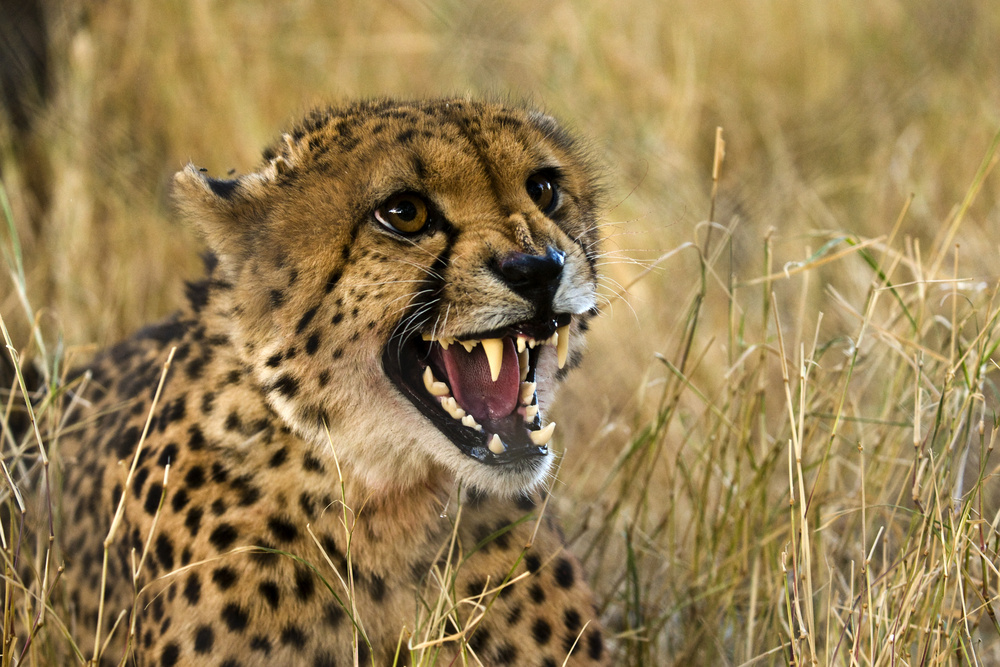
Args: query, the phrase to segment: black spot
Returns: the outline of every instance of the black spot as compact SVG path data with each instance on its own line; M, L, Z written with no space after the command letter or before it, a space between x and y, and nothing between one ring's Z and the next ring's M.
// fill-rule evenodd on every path
M242 423L239 415L235 412L230 412L225 421L224 428L229 431L239 431L242 427Z
M214 644L214 634L210 625L200 625L195 634L194 647L196 653L204 655L210 652Z
M180 654L180 647L175 643L168 643L163 649L160 660L160 665L163 667L172 667L177 664Z
M308 339L305 347L306 353L310 356L314 355L318 349L320 342L320 336L316 331L310 335Z
M265 361L265 365L272 368L277 367L281 362L283 357L283 353L279 352L272 355Z
M551 625L544 619L540 618L536 620L531 629L534 640L538 645L543 646L549 642L552 632Z
M331 322L333 325L337 325L342 321L343 317L343 316L342 312L338 311L332 318Z
M212 574L212 579L219 589L223 591L230 589L236 582L238 578L237 573L231 568L227 566L223 566L214 570Z
M158 509L163 489L162 484L155 482L150 485L144 504L144 508L147 513L151 515L155 515Z
M222 551L231 546L238 536L238 533L234 527L227 523L221 523L213 530L209 538L210 542L215 546L217 550Z
M603 656L604 646L603 638L600 631L595 628L588 634L587 641L588 654L591 659L598 662Z
M332 654L325 652L323 652L316 655L313 660L312 667L337 667L336 661Z
M162 467L168 464L174 464L176 460L178 449L177 443L169 443L164 448L158 460L158 464Z
M525 558L525 564L528 571L533 574L537 572L541 566L540 558L534 553L528 553Z
M279 554L275 552L277 547L261 537L252 541L260 548L251 552L250 557L255 564L259 567L271 567L277 564L279 558Z
M312 571L305 567L301 566L296 569L295 578L295 592L298 599L303 602L308 601L312 596L315 589L315 585Z
M325 469L321 461L317 458L307 453L303 458L303 465L304 469L310 472L315 472L324 473Z
M319 308L318 304L304 313L300 319L296 327L295 335L301 334L309 324L315 316Z
M520 604L514 604L511 608L507 616L507 624L511 626L516 625L519 621L521 617L522 612L522 608Z
M338 270L332 270L327 279L326 283L324 287L324 291L327 295L334 290L341 277L341 272Z
M271 468L278 468L286 462L288 457L287 448L283 447L273 454L270 459L267 465Z
M229 474L227 469L219 462L217 461L212 464L211 479L219 483L224 483L228 478Z
M543 661L541 667L558 667L558 665L554 659L550 657L546 657Z
M147 468L143 467L137 470L133 482L133 493L137 496L141 494L144 484L148 477L149 471ZM115 506L117 506L117 500L115 500Z
M565 611L563 619L564 620L564 624L569 634L573 636L574 640L581 626L581 620L578 610L570 608Z
M119 458L123 459L134 453L135 448L141 435L141 431L136 425L128 429L119 437L115 443L115 452Z
M323 619L327 626L335 630L342 622L345 616L345 612L339 603L334 601L329 603L324 607Z
M238 180L222 179L209 178L205 179L206 183L215 195L223 199L228 200L232 198L239 184Z
M292 647L298 650L304 649L306 641L305 633L296 624L291 624L282 629L280 636L280 641L283 645Z
M220 663L219 667L243 667L242 663L236 659L231 657L226 659L221 663Z
M278 308L284 303L285 297L285 293L281 290L275 289L270 290L270 300L272 308Z
M343 348L338 348L332 353L332 358L335 360L339 359L343 356L344 352Z
M205 478L204 469L200 466L193 466L187 473L185 477L185 484L192 489L199 489L205 482Z
M385 599L386 589L384 579L377 574L373 574L368 581L368 590L374 602L381 602Z
M192 425L189 429L189 435L188 448L194 451L197 451L203 449L205 444L205 440L200 428L196 425Z
M530 511L536 509L536 502L534 498L527 494L521 494L516 501L516 506L523 511Z
M483 652L490 638L490 634L486 627L479 625L468 641L468 646L477 654Z
M187 578L183 592L185 599L193 606L199 603L201 587L199 576L193 571Z
M165 533L161 533L156 537L155 552L156 556L161 565L168 571L173 569L174 561L173 546L169 537Z
M318 383L321 388L326 386L328 384L330 377L329 371L324 370L319 373L318 378Z
M544 589L540 585L536 583L529 590L529 594L532 600L537 604L541 604L545 601L546 597Z
M203 512L202 508L195 506L190 508L185 519L185 525L189 530L191 537L195 537L199 530Z
M248 613L238 603L229 603L224 606L221 614L221 618L228 628L234 632L242 632L246 628L249 618Z
M112 504L115 508L119 504L123 490L122 486L119 482L114 488L112 492ZM82 509L83 507L82 505L78 506Z
M270 654L272 647L270 640L266 637L262 635L258 635L251 638L250 645L251 650L263 653L266 655Z
M518 654L517 649L512 645L505 642L498 647L496 657L498 664L510 665L516 662Z
M215 499L210 506L212 513L216 516L221 516L227 511L228 507L224 500L220 498Z
M261 594L272 609L276 609L280 602L280 591L278 585L274 581L266 580L260 583L258 588Z
M302 510L310 520L314 520L316 517L316 509L315 500L309 493L304 491L299 497L299 505Z
M298 390L299 383L296 379L287 374L279 377L271 386L271 391L277 391L284 396L290 398L295 396Z
M468 597L477 597L482 594L486 586L486 581L483 579L474 579L467 584L466 591Z
M408 129L398 133L396 139L397 143L404 144L408 143L412 140L415 133L415 129Z
M564 558L560 558L557 562L554 569L554 577L556 582L560 587L568 589L572 587L575 581L575 575L572 563L568 560Z
M216 396L214 392L207 392L202 396L201 403L201 410L203 414L208 415L214 410L214 403ZM192 427L192 429L196 429L198 427ZM202 444L204 441L202 438ZM202 447L198 447L199 450Z
M242 475L233 480L231 484L232 488L238 493L238 504L245 507L253 504L259 500L262 494L258 487L251 485L249 481L254 478L250 475Z
M189 501L189 497L186 489L180 487L174 494L171 500L171 505L175 513L182 511Z

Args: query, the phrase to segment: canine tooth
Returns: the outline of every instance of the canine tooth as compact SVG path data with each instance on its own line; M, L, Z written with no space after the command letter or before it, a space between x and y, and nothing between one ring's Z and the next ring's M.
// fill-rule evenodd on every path
M492 382L496 382L502 367L503 353L504 343L502 339L484 339L481 341L489 363Z
M505 446L500 438L498 434L494 434L491 439L488 445L490 451L496 454L501 454L506 450Z
M527 341L526 337L522 336L516 336L516 346L518 354L524 353L527 347Z
M451 393L449 387L443 382L436 380L430 367L431 366L427 366L423 374L423 381L426 389L432 396L439 397L447 396Z
M528 434L533 443L538 446L546 446L551 439L555 429L556 423L551 421L546 427L537 431L533 431Z
M524 382L527 376L529 368L529 356L526 350L523 350L518 353L518 358L520 373L520 381Z
M479 340L470 340L466 341L457 341L465 348L466 352L471 353L472 351L480 342Z
M536 391L537 383L533 382L522 382L520 386L520 403L527 405Z
M538 405L530 405L525 407L524 421L529 423L533 421L537 415L538 411Z
M557 341L557 348L558 366L561 370L565 365L568 356L569 334L569 325L567 324L559 328L556 333Z

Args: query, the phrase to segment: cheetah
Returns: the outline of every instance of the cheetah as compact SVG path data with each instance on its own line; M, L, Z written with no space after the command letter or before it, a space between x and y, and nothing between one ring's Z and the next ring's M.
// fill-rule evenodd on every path
M60 433L57 465L62 472L60 555L66 564L59 586L82 653L107 665L393 665L442 664L554 666L606 664L610 657L592 594L544 499L554 459L546 410L563 375L580 361L584 333L597 310L598 178L585 150L550 116L514 105L461 99L410 102L374 100L314 110L266 150L256 172L217 179L190 164L174 177L173 194L179 213L201 231L208 247L206 277L187 286L187 303L179 313L100 353L73 383L74 411Z

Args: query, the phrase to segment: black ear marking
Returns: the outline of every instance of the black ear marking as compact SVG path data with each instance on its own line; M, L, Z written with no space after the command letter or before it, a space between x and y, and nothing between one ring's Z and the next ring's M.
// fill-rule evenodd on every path
M230 200L239 185L239 181L234 179L217 179L209 177L206 180L207 185L215 195L223 199Z

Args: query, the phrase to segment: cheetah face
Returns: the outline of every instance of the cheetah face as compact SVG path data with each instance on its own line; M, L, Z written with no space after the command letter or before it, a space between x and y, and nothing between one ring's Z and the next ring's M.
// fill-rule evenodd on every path
M544 415L565 370L578 362L586 322L596 311L596 188L591 169L575 144L551 118L534 112L460 100L408 104L376 102L316 112L266 153L262 170L231 181L214 181L190 167L175 179L181 207L201 221L227 282L234 286L230 304L240 346L275 410L294 428L327 450L332 442L340 459L374 484L419 483L439 469L482 489L507 494L519 493L543 480L553 458L548 446L555 428Z

